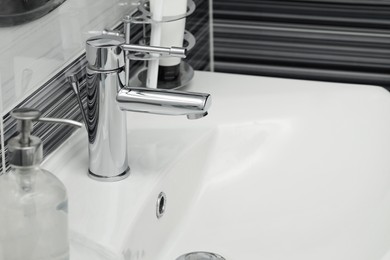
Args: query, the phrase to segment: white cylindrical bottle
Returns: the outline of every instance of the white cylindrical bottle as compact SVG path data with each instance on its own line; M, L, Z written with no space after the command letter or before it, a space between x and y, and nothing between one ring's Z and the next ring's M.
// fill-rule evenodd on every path
M150 9L152 18L155 22L151 24L150 46L161 46L162 23L161 22L163 14L164 0L150 0ZM150 60L148 64L147 77L146 86L149 88L158 88L158 78L160 59Z
M161 46L168 47L183 47L183 42L186 20L184 17L183 19L175 21L163 23L162 25ZM160 60L159 75L159 80L169 81L174 80L178 77L180 70L180 66L181 58L169 57L167 58L163 58ZM182 16L186 15L187 7L187 0L164 0L163 17Z

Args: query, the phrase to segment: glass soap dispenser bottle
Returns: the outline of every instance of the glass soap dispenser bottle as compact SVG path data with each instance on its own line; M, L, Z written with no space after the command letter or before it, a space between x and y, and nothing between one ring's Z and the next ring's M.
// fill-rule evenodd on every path
M11 171L0 177L0 260L69 260L68 222L67 209L68 202L65 186L56 176L40 167L42 160L42 141L37 137L31 135L33 121L69 124L74 126L81 127L80 123L69 120L45 118L41 118L41 111L27 108L20 108L11 112L11 116L18 120L19 135L11 139L8 143L8 152Z

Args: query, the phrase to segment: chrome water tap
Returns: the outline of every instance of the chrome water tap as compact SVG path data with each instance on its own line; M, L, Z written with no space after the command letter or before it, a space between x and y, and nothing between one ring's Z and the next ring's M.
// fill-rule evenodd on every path
M170 48L127 44L122 36L106 34L88 39L86 43L87 73L87 112L85 120L89 138L89 176L100 181L117 181L125 178L130 174L127 158L127 144L126 111L140 112L167 115L186 115L188 119L197 119L206 115L211 103L211 98L209 94L145 88L133 88L125 84L129 68L126 55L130 52L186 57L186 49L172 47Z

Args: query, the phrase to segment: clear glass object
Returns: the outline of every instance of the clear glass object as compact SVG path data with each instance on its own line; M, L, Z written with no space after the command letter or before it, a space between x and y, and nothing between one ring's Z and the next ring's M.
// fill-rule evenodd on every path
M20 134L8 141L8 157L11 167L11 171L0 176L0 260L69 260L69 255L67 197L66 188L56 176L40 167L42 160L42 142L40 138L31 135L34 121L71 124L78 126L81 124L62 119L42 118L39 110L27 108L20 108L12 111L11 116L17 120L17 127Z
M13 167L9 173L0 177L0 260L69 260L69 254L68 229L67 204L67 196L65 187L58 178L51 173L36 166L30 167Z

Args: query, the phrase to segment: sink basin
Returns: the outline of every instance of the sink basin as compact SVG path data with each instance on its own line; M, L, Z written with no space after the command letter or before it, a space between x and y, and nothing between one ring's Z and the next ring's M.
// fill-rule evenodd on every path
M187 90L212 93L213 104L208 116L199 120L188 120L184 117L174 117L132 113L128 113L130 177L120 182L106 183L95 181L87 177L88 158L86 130L80 130L45 161L44 167L53 172L66 184L69 195L69 211L71 235L71 259L173 260L186 253L197 251L213 252L229 260L255 259L260 260L389 260L390 240L390 115L390 94L380 87L224 74L220 73L196 72L195 78ZM155 205L161 192L165 193L164 207ZM155 213L163 208L165 212L159 219Z

